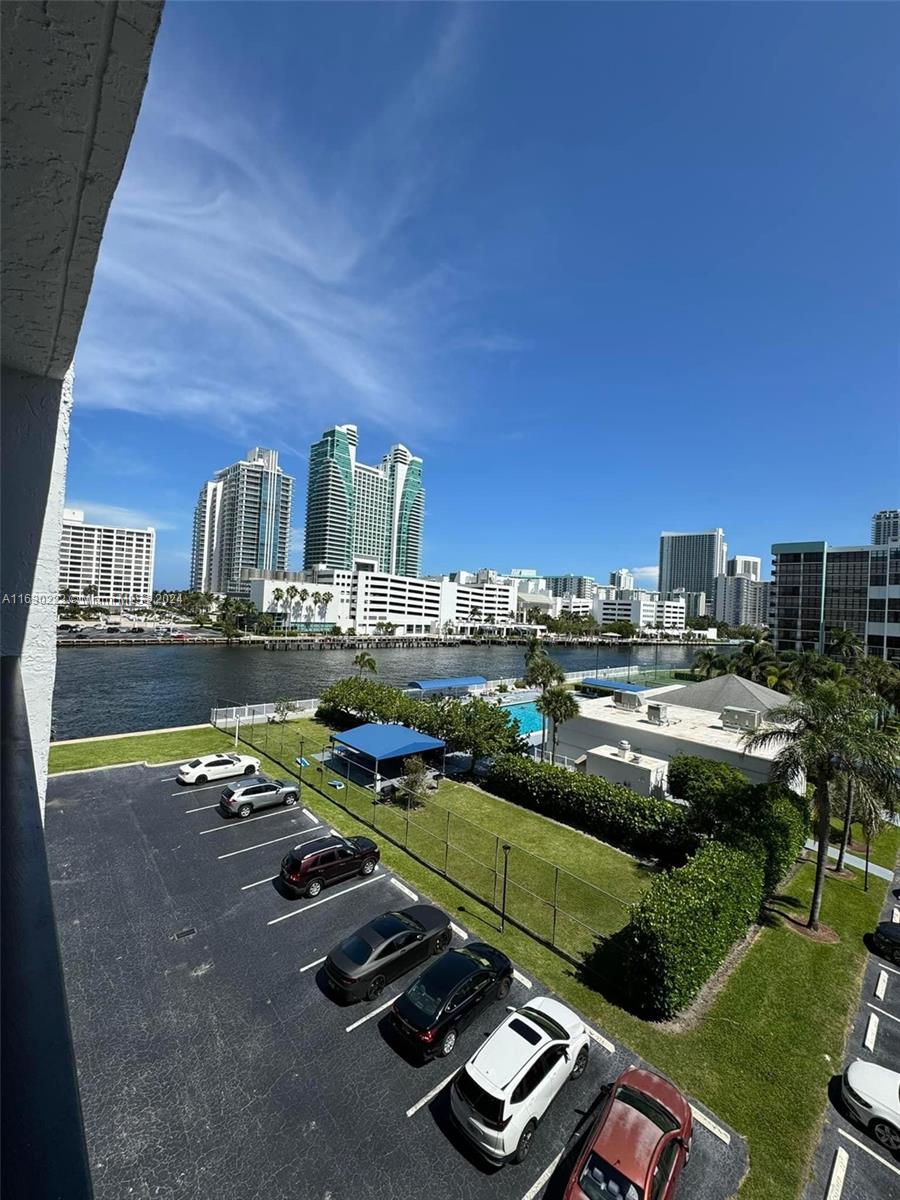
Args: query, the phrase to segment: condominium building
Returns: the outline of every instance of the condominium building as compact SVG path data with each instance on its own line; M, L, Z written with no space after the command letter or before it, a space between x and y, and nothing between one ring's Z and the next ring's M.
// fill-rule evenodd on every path
M729 576L737 576L742 575L758 581L762 578L761 558L756 556L740 555L735 555L727 561L725 574Z
M900 509L886 509L874 514L872 521L872 535L871 540L873 545L886 545L891 542L900 540Z
M619 621L629 621L638 629L651 627L660 628L668 632L680 632L686 629L686 607L684 599L661 599L656 595L634 593L631 598L606 599L596 598L593 605L593 616L601 627Z
M830 631L848 629L858 635L867 653L892 661L900 661L900 543L834 547L823 541L776 544L772 546L773 562L772 597L770 607L773 641L776 649L826 651Z
M727 573L717 578L715 594L714 613L716 620L731 626L751 626L762 627L768 624L768 617L770 585L747 573Z
M310 449L305 537L304 570L322 566L350 571L356 564L399 576L419 576L421 564L421 548L425 493L422 483L423 462L401 444L393 445L377 467L357 461L358 427L348 424L331 427Z
M84 522L84 511L66 508L63 513L59 574L59 589L69 591L73 600L108 607L148 607L152 598L156 531L151 526L144 529L127 528Z
M693 533L663 532L660 536L659 575L658 589L664 595L681 588L688 592L704 592L708 598L713 595L716 576L725 573L727 547L721 527L709 531Z
M634 575L630 570L625 568L621 568L615 571L609 573L609 585L617 589L631 590L635 588Z
M682 588L676 588L662 598L669 600L684 600L686 616L693 618L703 617L707 615L711 605L711 600L705 592L689 592Z
M554 597L573 596L580 599L587 599L591 597L595 581L593 577L568 574L556 576L545 576L546 588Z
M191 590L245 596L249 593L241 572L249 568L261 571L287 568L289 551L294 479L279 466L277 451L256 447L249 450L245 458L215 473L214 478L203 485L200 491L194 517L191 581Z

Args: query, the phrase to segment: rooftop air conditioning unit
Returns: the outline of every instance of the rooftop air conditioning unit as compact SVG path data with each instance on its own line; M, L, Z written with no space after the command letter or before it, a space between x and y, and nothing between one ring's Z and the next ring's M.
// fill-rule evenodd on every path
M634 711L639 710L642 706L642 701L639 694L631 692L614 692L614 706L629 711Z
M663 725L668 724L669 720L668 712L669 704L658 702L648 702L647 707L647 716L650 723L658 725Z
M757 710L737 707L726 707L721 714L722 727L749 731L760 728L762 717L761 711Z

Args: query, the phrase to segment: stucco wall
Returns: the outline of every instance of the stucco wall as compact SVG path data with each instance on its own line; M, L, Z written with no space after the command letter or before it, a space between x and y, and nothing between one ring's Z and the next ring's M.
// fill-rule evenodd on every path
M2 421L3 443L2 502L3 519L0 570L2 577L2 655L20 656L37 782L42 806L45 792L53 690L56 667L56 597L72 395L72 367L62 381L29 375L3 367L2 376Z

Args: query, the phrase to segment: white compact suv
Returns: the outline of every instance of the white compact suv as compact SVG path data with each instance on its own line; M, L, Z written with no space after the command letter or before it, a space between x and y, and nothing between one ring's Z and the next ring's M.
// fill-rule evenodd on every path
M260 766L260 760L250 756L233 753L220 753L197 758L181 766L177 776L178 782L184 784L202 784L212 780L233 777L239 775L252 775L258 773Z
M507 1017L468 1061L453 1081L450 1110L458 1127L486 1159L494 1163L522 1162L529 1152L538 1123L567 1079L582 1076L588 1061L589 1036L581 1019L563 1004L549 997L536 997L519 1009L510 1009Z

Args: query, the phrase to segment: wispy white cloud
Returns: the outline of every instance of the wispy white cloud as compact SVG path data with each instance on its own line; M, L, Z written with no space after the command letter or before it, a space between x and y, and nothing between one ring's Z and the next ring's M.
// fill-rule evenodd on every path
M172 530L179 526L166 518L152 515L141 510L82 499L66 499L65 507L83 511L88 522L92 522L128 528L142 529L151 526L158 530Z
M634 567L630 569L636 580L654 585L658 582L659 572L658 564L651 566L644 566Z
M441 421L447 406L421 403L421 395L441 387L437 362L462 320L462 296L473 284L444 262L411 262L406 239L407 222L427 205L440 158L429 144L429 124L457 91L466 56L469 15L463 7L453 9L435 45L383 109L370 114L348 147L323 162L320 147L306 149L288 114L243 110L198 67L187 76L152 79L127 167L111 210L89 312L77 359L79 404L199 422L211 419L238 438L276 428L288 432L298 419L323 413L416 432ZM481 349L511 349L514 338L496 334L481 337Z

